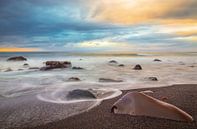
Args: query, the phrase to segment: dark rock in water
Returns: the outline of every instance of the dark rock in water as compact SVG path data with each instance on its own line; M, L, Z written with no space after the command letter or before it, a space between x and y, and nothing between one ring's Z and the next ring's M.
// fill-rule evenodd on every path
M80 61L84 59L79 59Z
M99 78L99 82L123 82L123 80L117 80L106 78Z
M69 81L82 81L77 77L72 77L67 80Z
M154 59L155 62L161 62L161 60L159 59Z
M188 67L194 68L196 66L192 65Z
M28 69L41 69L38 67L31 67Z
M18 69L18 71L21 71L25 69L23 69Z
M24 64L22 65L24 66L28 66L30 65L26 63Z
M138 64L132 69L137 70L142 70L142 69L141 65Z
M155 77L148 77L149 80L153 81L157 81L159 80Z
M3 72L7 72L14 71L10 68L6 68L8 69Z
M117 64L118 62L114 60L110 60L112 61L109 61L109 63L113 64Z
M122 64L117 65L120 67L124 67L126 65Z
M79 67L72 67L72 69L77 70L83 70L85 68Z
M54 69L63 68L68 68L72 66L71 62L67 61L49 61L45 62L46 66L39 69L42 71L50 70Z
M67 96L67 99L71 99L69 100L76 99L96 99L96 96L91 92L87 90L77 89L76 90L70 91Z
M15 57L11 57L6 60L8 61L26 61L27 59L25 57L21 56L17 56Z

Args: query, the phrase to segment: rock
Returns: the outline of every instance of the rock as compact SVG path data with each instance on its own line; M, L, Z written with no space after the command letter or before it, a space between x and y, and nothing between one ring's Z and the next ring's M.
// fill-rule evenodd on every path
M122 64L117 65L120 67L124 67L126 65Z
M71 100L74 99L96 99L96 97L93 93L88 90L76 89L77 90L70 91L67 96L67 99Z
M154 81L158 81L159 80L155 77L148 77L148 80Z
M169 119L179 121L192 122L193 120L192 116L187 113L179 108L173 105L157 99L150 96L146 94L138 92L129 92L118 100L118 101L114 103L111 109L111 112L117 114L128 114L134 116L148 116L152 117Z
M18 69L18 71L23 71L25 69Z
M117 64L118 62L114 60L109 61L110 64Z
M46 66L39 69L42 71L50 70L54 69L63 68L68 68L72 66L71 62L65 61L49 61L45 62Z
M196 66L192 65L188 67L194 68Z
M27 59L25 57L21 56L17 56L15 57L11 57L6 60L8 61L26 61Z
M83 70L85 68L79 67L72 67L73 70Z
M31 67L28 69L41 69L38 67Z
M137 70L142 70L142 69L141 65L138 64L132 69Z
M155 62L161 62L161 60L159 59L154 59Z
M123 80L117 80L106 78L99 78L99 82L123 82Z
M24 64L22 65L24 66L28 66L30 65L26 63Z
M10 68L6 68L8 69L3 72L7 72L14 71Z
M82 81L77 77L72 77L67 80L69 81Z

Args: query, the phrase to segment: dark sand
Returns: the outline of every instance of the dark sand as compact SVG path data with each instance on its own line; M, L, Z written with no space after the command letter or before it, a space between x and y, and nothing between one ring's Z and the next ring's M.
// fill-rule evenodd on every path
M32 128L33 129L197 129L197 121L196 123L197 117L197 85L192 85L187 84L183 85L175 85L170 87L156 88L147 88L155 92L151 95L156 98L161 99L162 97L166 97L167 98L166 102L173 104L177 106L193 116L194 120L192 123L182 122L164 119L141 116L119 115L110 113L110 109L112 104L118 99L120 98L120 96L116 98L102 102L99 106L88 111L74 116L72 116L66 119L57 121ZM130 90L133 91L138 91L147 90L147 89L142 89L138 90ZM124 94L129 91L123 91L123 96Z

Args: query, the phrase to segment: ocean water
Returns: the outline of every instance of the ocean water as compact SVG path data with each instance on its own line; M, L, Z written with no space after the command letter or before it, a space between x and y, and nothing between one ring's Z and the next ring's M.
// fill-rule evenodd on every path
M20 114L15 113L10 115L5 114L0 117L4 119L4 127L16 127L30 123L30 117L32 114L32 118L38 117L42 117L45 123L64 118L87 110L99 104L103 100L115 97L121 94L121 90L133 89L151 87L155 87L168 86L174 84L197 84L197 53L188 53L167 55L163 54L142 54L120 55L93 55L89 54L87 55L60 53L43 53L39 53L0 53L0 110L4 110L9 107L13 101L23 101L16 103L22 105L31 102L39 101L39 107L40 103L56 105L57 106L61 105L60 109L66 105L71 105L78 108L64 108L64 113L60 112L63 110L55 110L56 114L59 113L65 115L55 115L53 114L49 116L44 115L42 116L37 116L33 112L28 118L24 117L20 119ZM34 69L29 69L29 67L40 67L44 66L44 62L49 60L68 61L72 61L72 66L83 67L85 70L73 70L69 68L65 69L59 69L47 71L42 71ZM104 95L96 100L81 99L77 100L68 100L66 97L67 93L75 89L91 89ZM27 61L18 62L6 61L11 56L23 56L27 58ZM106 78L122 80L124 82L98 82L99 78ZM67 80L71 77L77 77L82 80L74 83ZM144 70L133 70L133 68L136 64L140 64ZM157 77L159 81L151 81L147 79L149 77ZM115 60L119 63L117 64L109 64L109 60ZM162 60L162 62L153 62L155 58ZM19 108L10 108L17 112ZM120 67L117 65L122 64L126 65L124 67ZM30 66L23 66L24 63L28 63ZM36 122L32 125L39 125L39 121ZM13 71L6 72L9 67ZM54 111L48 107L48 111ZM25 109L26 113L31 111ZM26 99L32 95L31 99ZM24 119L29 119L26 121L22 120Z

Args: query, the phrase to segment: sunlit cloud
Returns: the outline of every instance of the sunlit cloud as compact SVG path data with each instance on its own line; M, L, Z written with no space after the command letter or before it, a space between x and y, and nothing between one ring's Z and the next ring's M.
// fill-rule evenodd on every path
M40 49L36 48L0 48L0 52L33 52L40 51Z

